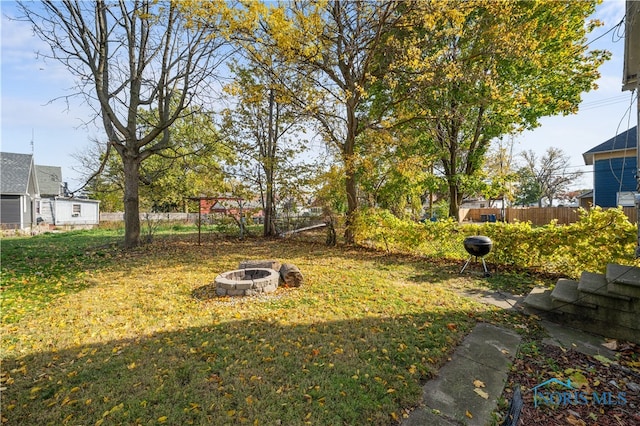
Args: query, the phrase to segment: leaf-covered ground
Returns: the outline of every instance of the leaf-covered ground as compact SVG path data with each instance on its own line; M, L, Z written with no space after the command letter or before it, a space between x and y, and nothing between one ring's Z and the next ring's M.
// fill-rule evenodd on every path
M103 424L394 424L421 399L421 384L433 374L476 321L511 322L511 316L457 295L457 290L485 281L472 274L460 276L458 262L447 264L344 247L328 248L322 244L289 240L230 240L210 238L199 246L195 235L164 238L131 252L118 249L116 236L76 233L2 240L3 319L2 330L2 423L15 425L74 424L98 425ZM306 279L301 288L281 288L268 296L240 299L207 297L212 281L218 273L236 268L241 260L267 258L297 264Z
M640 347L634 344L621 342L616 345L617 360L613 363L603 357L593 357L575 351L542 344L536 341L530 341L521 348L519 356L513 364L503 396L506 400L511 401L515 388L520 386L524 402L518 425L524 426L534 424L554 426L572 425L577 426L595 425L600 426L634 426L640 424ZM539 398L536 405L533 388L552 378L557 379L564 383L570 382L573 389L569 391L558 383L540 388L546 398Z
M2 359L0 381L3 425L214 424L297 424L397 425L421 399L421 387L447 359L453 349L479 320L511 326L523 334L526 342L516 360L494 423L499 424L517 383L522 387L525 401L520 424L639 424L630 405L601 411L536 409L527 391L546 378L584 377L589 389L614 390L612 381L634 401L633 387L640 368L640 354L634 345L620 360L623 368L597 364L600 360L543 346L537 321L476 303L459 295L468 290L499 290L524 294L534 285L553 283L555 277L536 277L525 273L503 270L484 280L476 264L460 276L461 262L386 254L362 249L324 246L322 237L300 240L224 239L209 234L199 246L195 235L172 235L130 252L118 248L119 232L94 231L2 240ZM242 260L268 258L296 264L306 279L301 288L281 288L267 296L244 298L215 298L212 283L218 273L236 268Z

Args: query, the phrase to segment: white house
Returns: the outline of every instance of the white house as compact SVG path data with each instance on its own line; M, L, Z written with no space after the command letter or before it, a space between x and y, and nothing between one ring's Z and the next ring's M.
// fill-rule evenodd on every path
M87 227L99 224L99 201L80 198L69 197L66 186L62 179L62 172L60 167L34 165L32 154L0 153L0 178L2 191L0 205L0 223L3 229L17 229L28 230L37 225Z

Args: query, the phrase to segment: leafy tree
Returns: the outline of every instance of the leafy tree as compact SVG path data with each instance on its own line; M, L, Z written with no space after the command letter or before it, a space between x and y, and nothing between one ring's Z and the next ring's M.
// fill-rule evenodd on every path
M264 214L263 236L273 236L277 234L275 223L276 211L276 193L279 185L286 186L298 177L303 165L295 163L294 158L303 150L302 143L298 139L305 130L301 125L303 112L292 100L287 91L275 81L275 74L284 79L288 72L279 60L271 60L269 65L252 63L250 58L246 66L232 66L235 76L234 82L226 88L234 97L236 103L234 107L224 111L225 122L224 129L242 156L248 159L248 167L243 164L239 169L240 173L251 179L260 190ZM251 167L256 163L259 168Z
M388 131L376 130L368 130L362 133L361 137L367 139L366 143L359 144L358 155L358 179L362 193L369 206L380 207L389 210L397 216L402 218L409 213L414 219L422 216L422 206L428 191L434 189L434 176L431 170L432 163L425 162L426 156L424 151L417 152L415 143L406 139L406 135Z
M515 197L515 203L518 205L527 206L541 202L542 196L542 190L540 185L536 180L534 173L529 168L523 167L518 170Z
M515 161L513 153L514 139L512 137L507 140L500 138L497 140L495 145L490 148L486 156L484 164L479 174L486 185L482 191L483 196L490 201L500 199L503 201L503 206L508 202L514 202L514 184L518 178Z
M582 171L569 171L569 156L559 148L549 147L543 156L539 158L534 151L530 150L522 152L521 155L525 163L521 175L525 179L522 186L525 190L524 195L529 199L537 192L538 197L536 201L541 208L544 199L550 206L556 196L567 191L571 184L582 176Z
M140 185L139 206L148 211L157 211L186 210L188 206L185 199L202 195L209 196L219 193L225 177L222 162L233 160L234 154L230 147L220 142L220 137L209 115L192 108L191 114L176 120L170 129L170 147L142 163L139 172ZM102 206L109 211L121 211L123 206L122 201L124 177L124 171L121 158L112 156L105 162L104 144L96 144L86 152L76 156L83 166L83 172L88 182L88 191L93 197L102 201ZM144 118L148 113L144 111L139 115ZM114 200L119 195L119 202ZM101 173L96 172L102 167Z
M219 193L225 179L223 163L235 160L235 153L230 144L221 142L221 137L210 115L192 108L192 114L176 120L169 130L171 142L170 146L161 153L150 158L142 164L140 169L141 191L141 199L147 202L147 206L155 210L178 209L186 211L186 199L190 197L211 196Z
M366 115L361 110L366 109L369 88L375 80L373 73L378 66L374 59L382 45L383 35L398 16L394 13L397 2L362 2L334 0L321 2L288 2L271 7L262 2L249 2L244 13L238 13L238 18L233 26L236 40L248 42L242 44L259 63L269 64L273 57L283 57L297 73L297 78L304 80L309 88L301 93L289 90L291 98L296 100L315 121L324 139L338 150L343 167L347 203L345 239L348 243L353 242L352 222L358 205L355 154L357 144L363 141L359 136L367 126ZM290 79L279 78L278 82L282 87L291 88Z
M405 124L412 132L421 131L435 148L449 188L450 214L458 218L459 205L464 195L477 187L478 175L491 140L506 134L536 127L541 116L575 113L580 102L581 93L592 89L598 76L597 68L609 55L603 51L588 51L585 35L599 24L591 21L585 26L585 19L593 13L596 2L546 1L505 2L453 0L454 1L407 2L402 16L403 22L388 40L387 48L380 60L390 64L390 71L385 76L385 90L377 91L381 102L395 101L394 116L387 116L398 126Z
M338 213L345 213L347 209L347 204L346 195L343 189L345 185L344 182L344 172L339 164L333 164L325 171L317 175L316 180L316 185L318 188L316 192L316 200L320 203L327 214Z
M121 158L124 178L125 247L136 247L140 242L139 198L140 168L147 159L171 147L170 128L176 120L191 113L189 108L197 98L211 91L211 84L222 55L228 53L220 48L226 43L217 33L225 3L215 1L216 13L209 16L208 25L188 25L179 2L161 2L146 0L111 2L83 2L67 0L19 3L25 19L32 24L35 33L51 47L51 53L43 56L60 61L77 79L76 94L83 95L94 108L101 119L106 135L104 165L108 162L113 151ZM140 116L141 109L149 109L144 118Z

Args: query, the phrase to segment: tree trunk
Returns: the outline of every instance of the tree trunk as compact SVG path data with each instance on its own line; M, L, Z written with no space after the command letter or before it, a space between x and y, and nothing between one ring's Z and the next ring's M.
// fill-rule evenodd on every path
M449 215L459 221L459 211L461 200L461 195L455 182L449 182L449 195L450 199L449 208Z
M263 156L262 160L265 167L266 193L265 212L263 232L264 237L271 237L276 235L275 219L274 186L274 175L276 164L275 164L277 124L274 117L275 101L275 94L273 89L270 89L269 94L268 132L266 144L263 148Z
M137 158L126 154L122 156L124 172L124 210L125 232L125 248L130 248L137 247L140 243L140 228L139 205L139 162Z
M275 235L274 226L274 222L272 204L272 194L271 185L267 184L267 188L265 198L264 214L263 235L265 237L270 237Z
M358 120L356 116L356 111L357 99L352 97L347 103L346 114L347 112L347 132L346 139L343 146L343 157L346 177L345 181L347 200L347 208L344 239L346 244L353 244L355 241L355 235L353 227L358 206L357 193L357 181L354 160L354 149L358 133Z
M354 242L355 234L353 229L357 208L357 183L353 171L347 171L346 182L347 208L345 224L345 231L344 236L346 244L353 244Z

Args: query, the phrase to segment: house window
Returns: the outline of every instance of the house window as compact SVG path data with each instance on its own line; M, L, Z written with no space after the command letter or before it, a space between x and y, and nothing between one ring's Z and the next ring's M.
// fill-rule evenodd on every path
M35 201L35 210L36 214L40 214L41 212L41 202L42 201L39 200Z
M72 207L72 217L79 217L81 213L81 204L73 204Z

